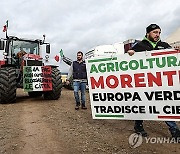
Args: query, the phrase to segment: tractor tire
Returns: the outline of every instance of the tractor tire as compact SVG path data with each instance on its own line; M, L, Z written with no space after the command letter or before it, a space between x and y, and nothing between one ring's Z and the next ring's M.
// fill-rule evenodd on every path
M31 91L33 92L28 92L29 97L33 98L40 97L41 97L43 93L40 91Z
M17 87L16 78L16 70L12 67L3 67L1 68L0 69L0 103L3 104L12 103L16 102L16 91Z
M60 71L56 68L52 68L52 91L50 91L44 92L44 99L49 100L56 100L60 98L61 94L61 92L63 84L61 79L61 75Z

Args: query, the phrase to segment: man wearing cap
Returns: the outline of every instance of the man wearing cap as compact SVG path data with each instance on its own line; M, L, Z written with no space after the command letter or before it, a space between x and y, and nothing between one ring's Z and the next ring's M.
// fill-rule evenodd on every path
M131 50L129 50L128 53L131 57L135 52L147 51L156 50L167 49L172 47L167 43L160 40L161 28L156 24L150 24L146 29L146 34L143 40L139 42L131 48L133 49ZM169 130L172 136L173 137L177 139L180 137L180 131L176 123L177 122L171 121L165 121L165 122L169 128ZM136 133L139 133L146 138L147 134L143 127L143 120L137 120L136 119L134 128Z
M129 50L128 53L130 56L134 54L136 52L146 51L157 50L172 48L171 47L168 43L164 42L163 43L160 39L161 29L158 25L154 24L152 24L150 25L146 28L146 34L143 40L135 45L132 49L133 50Z

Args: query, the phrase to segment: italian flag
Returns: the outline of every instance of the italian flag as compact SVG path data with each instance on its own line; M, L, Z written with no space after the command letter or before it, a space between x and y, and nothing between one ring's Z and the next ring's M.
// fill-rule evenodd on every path
M8 19L6 22L6 25L3 26L3 32L7 32L8 26Z
M24 66L23 69L23 87L24 91L28 92L33 91L51 91L52 89L52 82L51 71L51 67L49 66Z

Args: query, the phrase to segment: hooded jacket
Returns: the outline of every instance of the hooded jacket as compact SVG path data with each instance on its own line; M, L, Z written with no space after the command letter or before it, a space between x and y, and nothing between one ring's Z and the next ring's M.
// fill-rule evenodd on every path
M135 52L147 51L156 50L160 50L165 49L172 48L168 43L164 42L163 42L160 40L154 43L155 42L152 42L145 37L144 39L136 44L132 47L132 50L135 50Z

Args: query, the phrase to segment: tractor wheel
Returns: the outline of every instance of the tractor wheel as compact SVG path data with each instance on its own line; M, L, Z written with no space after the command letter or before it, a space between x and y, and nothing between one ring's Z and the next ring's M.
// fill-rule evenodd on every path
M52 91L50 91L44 92L44 99L49 100L55 100L59 99L60 95L61 97L61 92L63 84L62 85L61 75L60 71L56 68L52 68Z
M0 68L0 103L3 104L10 103L14 103L16 100L16 90L17 88L16 83L17 85L16 80L16 72L14 68L12 67L2 67L4 68Z
M29 97L33 98L37 97L41 97L42 96L42 92L40 91L31 91L33 92L28 92Z

